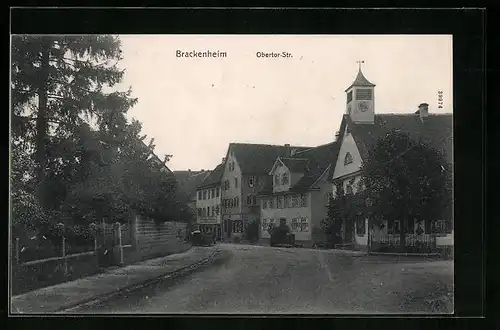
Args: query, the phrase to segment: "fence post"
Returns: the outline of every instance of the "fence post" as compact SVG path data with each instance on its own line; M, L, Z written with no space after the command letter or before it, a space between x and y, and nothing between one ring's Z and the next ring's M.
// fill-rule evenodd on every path
M123 265L123 253L122 238L121 225L118 221L117 223L118 237L118 241L120 253L120 264Z
M16 260L16 264L19 264L19 239L17 236L15 246L16 252L15 256Z
M62 237L62 255L64 258L64 275L67 275L67 271L68 267L67 258L65 258L66 256L66 246L65 242L66 240L64 234Z

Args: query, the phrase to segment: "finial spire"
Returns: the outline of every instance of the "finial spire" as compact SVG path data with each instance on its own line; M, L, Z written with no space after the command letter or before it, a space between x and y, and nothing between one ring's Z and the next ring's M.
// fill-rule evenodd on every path
M364 60L358 60L357 62L359 66L359 70L361 70L361 64L365 63L364 62Z

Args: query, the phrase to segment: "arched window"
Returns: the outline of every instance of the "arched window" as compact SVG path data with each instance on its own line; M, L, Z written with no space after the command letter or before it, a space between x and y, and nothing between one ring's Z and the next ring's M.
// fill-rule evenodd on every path
M348 153L350 152L346 153L344 161L344 165L347 165L353 162L353 159L350 153Z

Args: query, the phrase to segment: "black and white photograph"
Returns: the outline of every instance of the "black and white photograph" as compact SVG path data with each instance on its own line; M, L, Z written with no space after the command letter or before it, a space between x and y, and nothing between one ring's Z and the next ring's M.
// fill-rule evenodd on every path
M442 34L300 34L77 34L54 35L10 34L10 153L9 276L11 314L98 315L207 315L303 315L445 315L454 313L453 36Z

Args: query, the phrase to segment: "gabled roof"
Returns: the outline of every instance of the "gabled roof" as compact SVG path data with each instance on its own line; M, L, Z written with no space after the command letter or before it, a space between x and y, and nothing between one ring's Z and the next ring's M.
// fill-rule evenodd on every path
M332 166L330 165L335 162L339 151L339 142L333 142L331 143L301 151L288 158L292 161L297 160L299 164L303 164L303 160L307 160L307 170L302 172L305 175L287 192L296 193L305 192L312 188L319 178L328 170L327 177L329 177ZM262 194L268 195L273 193L273 184L271 179L266 185L262 192Z
M277 157L288 157L292 148L298 151L309 149L311 147L301 147L277 145L258 144L238 143L231 143L228 148L228 152L233 152L243 174L267 175L273 166Z
M375 146L378 139L393 130L398 130L409 135L413 139L427 143L432 147L442 152L446 160L451 164L453 160L453 114L430 114L421 120L419 115L413 114L375 114L374 124L354 123L351 119L349 115L344 115L341 125L340 132L340 141L343 137L346 125L347 125L359 150L363 160L367 159L369 151Z
M210 174L210 171L191 171L175 171L173 172L175 176L178 186L179 191L187 196L191 200L196 198L196 188L200 183L204 181L206 177Z
M373 84L366 79L361 70L360 68L354 82L344 91L346 92L351 88L354 86L365 87L373 87L376 85L374 84Z
M213 186L220 184L224 169L225 162L218 165L217 166L214 170L210 171L210 173L197 187L197 189L210 187Z

